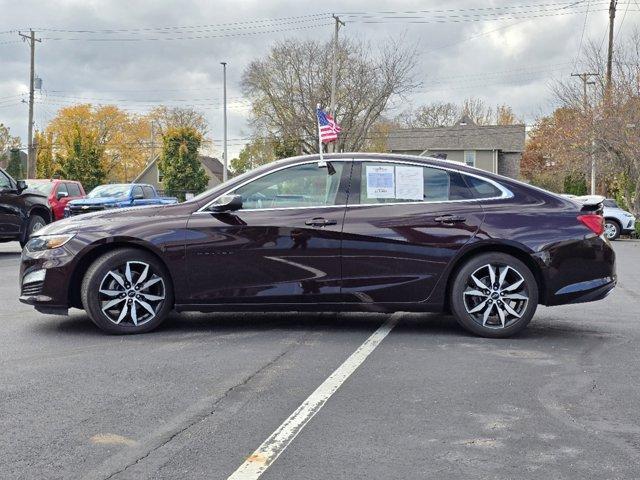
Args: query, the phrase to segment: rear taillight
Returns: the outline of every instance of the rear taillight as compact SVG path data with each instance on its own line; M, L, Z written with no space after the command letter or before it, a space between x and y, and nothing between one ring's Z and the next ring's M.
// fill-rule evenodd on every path
M580 215L576 218L599 237L604 231L604 220L603 216L595 214L586 214L584 215Z

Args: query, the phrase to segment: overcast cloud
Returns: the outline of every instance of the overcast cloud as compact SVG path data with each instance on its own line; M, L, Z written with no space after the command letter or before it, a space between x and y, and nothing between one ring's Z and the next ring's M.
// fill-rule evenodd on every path
M527 123L553 108L548 84L555 78L568 76L573 70L583 28L587 3L590 9L584 39L602 39L607 26L607 1L533 0L505 1L474 0L446 1L327 1L323 2L295 1L121 1L68 0L43 2L0 0L0 120L26 143L27 105L19 101L27 98L28 86L29 51L15 30L33 28L43 40L36 48L36 73L44 81L35 109L36 128L43 128L60 107L78 102L114 103L129 110L143 112L155 104L191 105L205 113L210 123L210 136L219 147L222 136L222 80L220 61L228 61L228 78L230 155L236 155L249 133L247 105L238 86L243 70L250 61L265 54L273 43L289 36L330 40L332 32L330 13L432 10L428 13L404 15L402 19L383 18L382 23L361 23L368 18L343 16L347 23L340 34L368 41L374 46L393 35L417 44L421 52L416 73L423 86L409 97L413 106L437 100L458 102L469 96L479 97L492 105L508 103ZM638 7L632 2L621 29L621 38L638 24ZM621 22L627 3L620 1L617 25ZM273 19L273 23L222 24ZM71 30L110 30L96 33L75 32ZM408 103L397 100L394 104L406 109ZM396 16L395 14L377 14L376 19Z

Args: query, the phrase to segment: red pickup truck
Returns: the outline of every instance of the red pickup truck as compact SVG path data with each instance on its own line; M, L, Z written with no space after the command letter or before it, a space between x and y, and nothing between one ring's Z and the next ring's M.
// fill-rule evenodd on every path
M81 183L77 181L54 179L28 179L26 182L29 189L37 191L47 196L48 202L53 214L53 220L61 220L64 216L64 210L68 202L75 199L80 199L86 196L85 192Z

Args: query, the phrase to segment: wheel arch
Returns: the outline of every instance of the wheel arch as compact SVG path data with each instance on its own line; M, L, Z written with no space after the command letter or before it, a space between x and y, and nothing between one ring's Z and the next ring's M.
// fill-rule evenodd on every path
M43 205L35 205L31 207L28 213L28 219L33 215L41 215L48 222L46 223L51 223L53 219L53 215L50 208Z
M532 257L531 254L524 245L519 245L515 243L479 243L474 245L462 253L454 261L448 272L446 283L444 301L444 310L448 312L451 311L450 304L450 295L455 276L460 268L470 259L481 254L488 253L502 253L510 255L524 263L532 272L536 281L538 289L538 299L539 303L544 305L546 302L546 290L544 276L541 268Z
M116 238L94 244L81 256L77 262L70 279L68 289L68 302L69 306L81 309L83 308L81 298L81 287L82 281L88 269L97 259L105 254L114 250L127 248L140 250L152 255L166 268L171 284L172 290L175 296L175 284L172 273L167 264L163 259L156 248L149 244L138 241L132 241L131 239Z

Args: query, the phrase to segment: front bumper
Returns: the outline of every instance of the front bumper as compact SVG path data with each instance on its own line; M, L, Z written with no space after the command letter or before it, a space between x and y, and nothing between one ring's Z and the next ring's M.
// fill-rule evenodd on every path
M37 310L49 313L62 311L69 308L69 288L76 259L75 251L70 244L73 240L59 248L37 252L31 252L24 248L22 254L19 281L20 294L19 301L23 303L35 306ZM44 278L39 278L39 272L44 272ZM30 278L36 278L36 281L30 281Z

